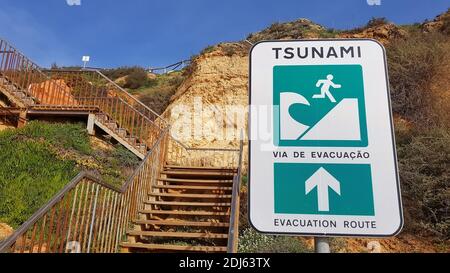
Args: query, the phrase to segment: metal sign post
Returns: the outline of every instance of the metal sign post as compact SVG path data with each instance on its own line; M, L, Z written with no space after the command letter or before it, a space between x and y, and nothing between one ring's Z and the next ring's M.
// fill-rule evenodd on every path
M330 245L329 243L329 239L324 237L316 237L314 238L315 248L315 252L318 253L322 253L326 254L327 253L331 253Z
M83 67L84 69L87 67L87 63L90 61L90 56L83 56L82 59L83 63L84 63Z

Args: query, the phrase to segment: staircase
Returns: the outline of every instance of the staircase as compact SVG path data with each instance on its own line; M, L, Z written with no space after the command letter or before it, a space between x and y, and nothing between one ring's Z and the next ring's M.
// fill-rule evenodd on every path
M113 119L105 113L96 113L95 116L94 124L100 128L134 154L141 159L144 159L148 151L147 149L147 145L139 139L131 134L127 129L123 128Z
M28 92L20 88L15 84L10 81L7 77L0 73L0 90L7 98L12 104L12 106L16 107L20 107L23 108L38 103L38 100L32 96L28 94Z
M120 244L123 252L208 252L227 252L227 248L230 224L230 214L231 208L233 179L237 173L237 169L230 169L174 166L166 165L160 175L158 182L148 194L145 209L139 211L141 218L133 221L135 228L128 231L128 242Z
M243 140L240 144L240 149L214 148L189 148L171 137L169 124L161 117L98 71L44 71L0 38L0 93L4 94L24 121L29 111L41 111L46 115L60 114L66 111L77 111L89 116L88 127L92 130L95 124L143 160L142 162L120 188L112 186L89 173L81 172L9 237L0 243L0 252L25 253L108 253L119 252L236 252L239 220L240 186L243 158Z

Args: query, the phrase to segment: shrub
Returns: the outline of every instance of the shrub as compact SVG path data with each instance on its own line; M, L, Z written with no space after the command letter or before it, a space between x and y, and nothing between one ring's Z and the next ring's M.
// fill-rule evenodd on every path
M406 39L400 39L392 42L387 48L388 62L389 60L391 92L393 108L394 112L404 118L416 123L427 124L433 125L437 122L438 118L433 112L429 87L429 81L443 57L445 53L444 46L448 40L444 35L437 33L427 33L414 32Z
M127 76L124 86L125 88L136 89L145 86L149 83L149 81L147 73L144 69L137 69Z
M117 80L119 78L127 76L137 71L141 71L144 70L143 68L136 66L132 67L121 67L113 69L107 69L102 71L103 74L109 78L113 80Z
M114 150L112 155L114 159L116 159L120 165L124 167L135 168L139 164L140 160L132 153L121 145L117 145L115 150Z
M209 53L213 52L216 48L216 46L207 46L207 47L203 49L200 53L200 55L208 54ZM195 56L194 57L195 59Z
M387 24L390 22L384 17L380 17L378 18L374 17L370 19L366 26L366 28L371 28Z
M150 93L143 95L140 97L140 101L159 114L162 114L168 106L170 101L170 98L175 94L176 90L176 88L172 87L168 86L170 87L162 87L157 90L154 90Z
M412 131L410 139L402 138L403 142L398 143L398 151L400 174L405 211L405 230L410 232L430 234L436 236L442 240L448 240L450 237L450 223L449 219L450 197L450 193L448 189L450 178L450 133L445 129L436 128L423 132Z
M242 253L307 253L311 252L304 242L295 237L279 236L270 236L261 234L251 228L244 230L239 239L239 252Z

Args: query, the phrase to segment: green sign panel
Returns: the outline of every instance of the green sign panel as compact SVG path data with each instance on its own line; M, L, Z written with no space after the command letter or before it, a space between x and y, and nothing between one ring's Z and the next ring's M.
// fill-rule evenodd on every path
M297 66L274 66L274 106L280 111L274 111L275 131L275 146L352 147L364 147L368 146L367 128L364 91L363 73L361 65L301 65Z
M343 215L366 216L375 216L371 170L371 166L366 164L308 164L286 163L275 163L274 179L275 183L275 213L285 214Z

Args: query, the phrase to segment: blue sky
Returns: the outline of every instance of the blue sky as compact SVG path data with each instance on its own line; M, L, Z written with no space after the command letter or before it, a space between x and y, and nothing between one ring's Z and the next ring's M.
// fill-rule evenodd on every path
M158 66L172 63L189 57L207 46L221 42L242 40L250 33L261 30L275 22L284 22L302 18L307 18L325 26L340 29L347 29L363 25L372 17L385 17L397 24L407 24L431 19L450 8L450 0L381 0L381 6L369 6L366 0L227 0L219 1L201 0L81 0L81 6L68 6L65 0L0 0L0 36L12 43L41 66L48 66L54 62L60 65L81 65L81 55L92 55L91 67L113 67L127 65Z

